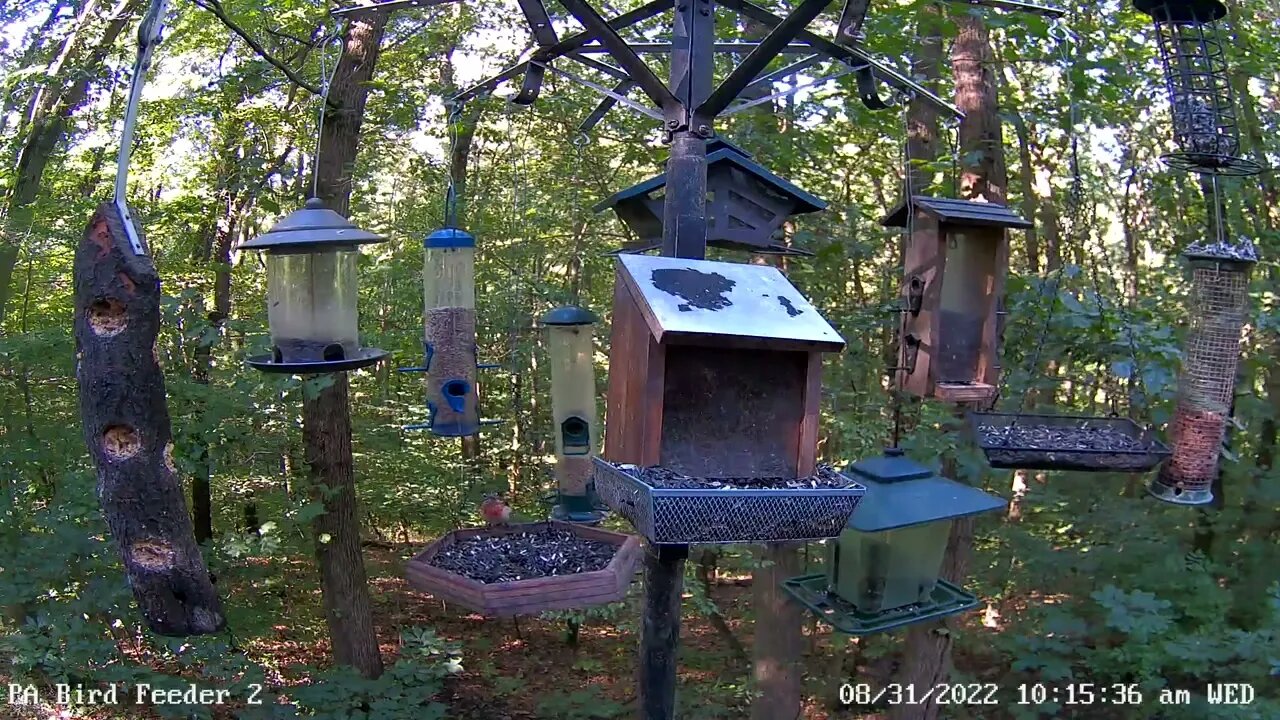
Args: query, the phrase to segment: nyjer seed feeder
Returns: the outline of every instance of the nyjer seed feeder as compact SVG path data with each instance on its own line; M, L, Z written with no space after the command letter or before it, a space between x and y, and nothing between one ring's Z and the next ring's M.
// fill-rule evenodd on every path
M1000 346L1003 323L1002 301L1009 257L1008 228L1028 228L1033 224L996 203L914 196L882 218L881 225L910 229L906 252L901 331L902 349L896 369L901 387L911 395L953 402L982 402L994 398L1000 371Z
M938 577L954 519L1000 509L1006 505L1006 500L939 475L906 457L899 448L888 448L883 456L857 462L848 472L867 488L864 500L854 512L840 538L828 545L827 574L804 576L787 581L784 586L798 600L841 631L853 634L867 634L956 613L975 607L976 597Z
M381 349L360 347L358 336L357 281L358 245L381 242L386 238L359 228L338 213L326 208L319 198L310 198L303 207L282 219L266 233L244 243L241 248L265 251L268 276L267 302L272 348L271 354L248 358L248 365L265 372L308 374L343 371L373 365L388 354Z
M593 328L598 319L594 313L578 306L565 306L551 310L540 319L547 332L547 344L551 368L551 386L558 493L558 501L552 510L552 517L575 522L597 522L604 516L595 506L591 490L593 469L592 460L599 437L596 408L596 390L594 368Z
M725 141L717 139L707 143L707 246L767 254L809 254L804 251L786 246L779 237L783 225L790 217L826 209L824 201L772 173L756 162L743 150ZM618 217L639 238L641 247L661 245L667 177L663 173L618 193L594 206L595 213L612 208Z

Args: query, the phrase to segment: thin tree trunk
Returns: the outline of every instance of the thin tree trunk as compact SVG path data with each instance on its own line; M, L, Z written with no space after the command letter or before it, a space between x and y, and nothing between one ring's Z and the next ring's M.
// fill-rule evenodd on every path
M756 696L752 704L751 720L794 720L800 716L802 667L800 662L803 646L802 631L805 610L789 598L781 585L784 581L801 573L800 543L768 543L758 555L766 565L754 571L752 584L753 606L756 617L754 640L754 676Z

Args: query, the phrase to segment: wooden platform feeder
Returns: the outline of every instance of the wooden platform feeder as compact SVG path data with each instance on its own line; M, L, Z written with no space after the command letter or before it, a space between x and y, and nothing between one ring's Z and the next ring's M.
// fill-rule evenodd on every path
M616 273L604 457L611 463L660 468L698 479L807 478L815 473L822 353L842 350L844 341L776 267L636 255L619 255ZM697 542L760 542L814 537L815 528L831 528L817 536L837 535L864 491L853 481L848 489L675 490L658 492L623 468L597 463L596 486L600 498L629 520L652 542L678 544ZM724 530L710 533L709 523Z
M810 254L784 245L776 236L788 218L825 209L825 202L772 173L751 159L749 154L726 141L715 139L707 143L707 246L769 254ZM596 205L595 212L613 209L619 218L640 239L640 250L660 245L662 237L666 179L665 172L622 191Z
M1009 251L1006 228L1030 228L1032 224L998 204L917 196L899 206L881 221L884 226L907 228L911 232L906 250L901 332L902 350L897 369L901 388L914 395L952 402L983 402L993 398L1000 371L1000 346L1003 327L1003 298Z
M641 538L574 523L551 521L549 522L456 530L434 541L407 563L406 573L409 584L416 589L486 616L505 617L602 605L624 599L642 556ZM548 527L567 530L581 537L609 542L618 549L605 570L537 578L511 582L483 583L432 565L432 561L438 553L460 541L470 538L540 530Z

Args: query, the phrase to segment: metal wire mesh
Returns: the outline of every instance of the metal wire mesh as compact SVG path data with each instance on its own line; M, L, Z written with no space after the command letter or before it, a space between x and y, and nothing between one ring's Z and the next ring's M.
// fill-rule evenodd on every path
M753 543L833 538L840 534L866 491L865 487L856 483L845 489L757 490L699 490L654 488L605 461L596 458L594 480L597 493L602 501L633 524L635 530L654 544Z
M1164 159L1172 166L1194 172L1231 175L1250 175L1262 170L1257 164L1239 157L1240 143L1234 96L1230 83L1228 66L1217 21L1225 15L1226 7L1216 0L1136 0L1135 7L1151 15L1154 20L1159 53L1171 106L1174 136L1179 151L1166 155Z
M1170 427L1172 456L1155 481L1154 492L1169 499L1194 498L1196 502L1208 502L1212 483L1217 474L1219 455L1234 392L1242 329L1246 319L1248 280L1252 262L1192 257L1192 290L1190 302L1190 331L1184 347L1175 415Z

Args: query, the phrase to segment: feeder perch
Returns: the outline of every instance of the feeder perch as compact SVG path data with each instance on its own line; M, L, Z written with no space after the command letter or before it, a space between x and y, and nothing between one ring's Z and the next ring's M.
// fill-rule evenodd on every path
M551 387L556 455L556 471L559 501L551 511L554 518L576 522L599 522L603 515L596 507L590 491L593 469L591 460L599 438L596 410L596 391L594 371L593 325L599 319L592 313L575 305L553 309L541 318L541 322L548 330L548 349L551 367Z
M403 368L401 372L425 372L427 376L427 398L428 418L425 423L409 426L405 429L427 429L438 436L463 437L477 434L481 426L476 379L476 321L474 279L475 237L463 230L444 227L428 235L424 241L424 365L419 367Z
M1150 493L1162 500L1176 504L1195 505L1209 503L1213 498L1211 486L1218 472L1218 464L1235 388L1241 333L1247 316L1249 275L1257 259L1252 243L1244 238L1237 244L1192 245L1183 253L1191 268L1190 330L1183 349L1176 410L1169 430L1173 456L1148 487Z
M1240 156L1239 130L1233 92L1221 34L1216 22L1226 15L1226 6L1218 0L1134 0L1134 7L1152 18L1157 36L1159 53L1171 106L1174 138L1179 150L1161 158L1173 168L1200 173L1226 175L1252 175L1263 171L1261 166Z
M750 155L728 142L716 139L707 143L707 246L769 254L810 254L784 245L779 237L783 224L788 218L825 209L825 202L770 172L752 160ZM613 209L619 218L639 239L641 248L659 246L662 240L666 177L664 173L625 190L597 204L592 211Z
M986 402L994 397L1000 371L999 357L1003 322L1003 296L1008 267L1007 228L1027 228L1033 225L1001 205L971 201L914 196L881 220L882 226L908 228L911 236L906 250L901 333L903 350L896 371L900 387L913 395L953 402Z
M336 212L326 209L319 198L310 198L305 206L282 219L266 233L243 244L241 248L265 251L268 276L268 315L272 345L272 353L248 358L248 364L258 370L273 373L314 374L344 371L372 365L388 355L384 350L360 347L358 339L357 280L358 245L382 241L386 238L360 229Z
M605 503L632 522L652 543L751 542L830 537L839 533L864 491L852 479L819 477L816 456L822 353L842 350L844 341L776 267L636 255L619 255L616 272L604 456L609 462L596 460L595 489ZM678 487L661 487L644 479L659 474L679 476Z
M409 584L419 590L487 616L507 617L606 604L624 599L642 556L642 546L638 537L607 531L578 523L548 522L456 530L434 541L421 553L408 562L406 571ZM509 581L485 583L438 566L441 554L456 546L476 539L497 538L522 533L538 534L551 532L571 535L612 547L612 556L603 569Z
M837 541L828 544L827 575L803 576L783 584L794 597L839 630L853 634L867 634L953 614L975 607L978 599L938 577L954 519L1004 508L1006 502L1001 498L938 475L907 458L899 448L889 448L883 456L859 462L851 467L851 475L866 485L866 496Z

